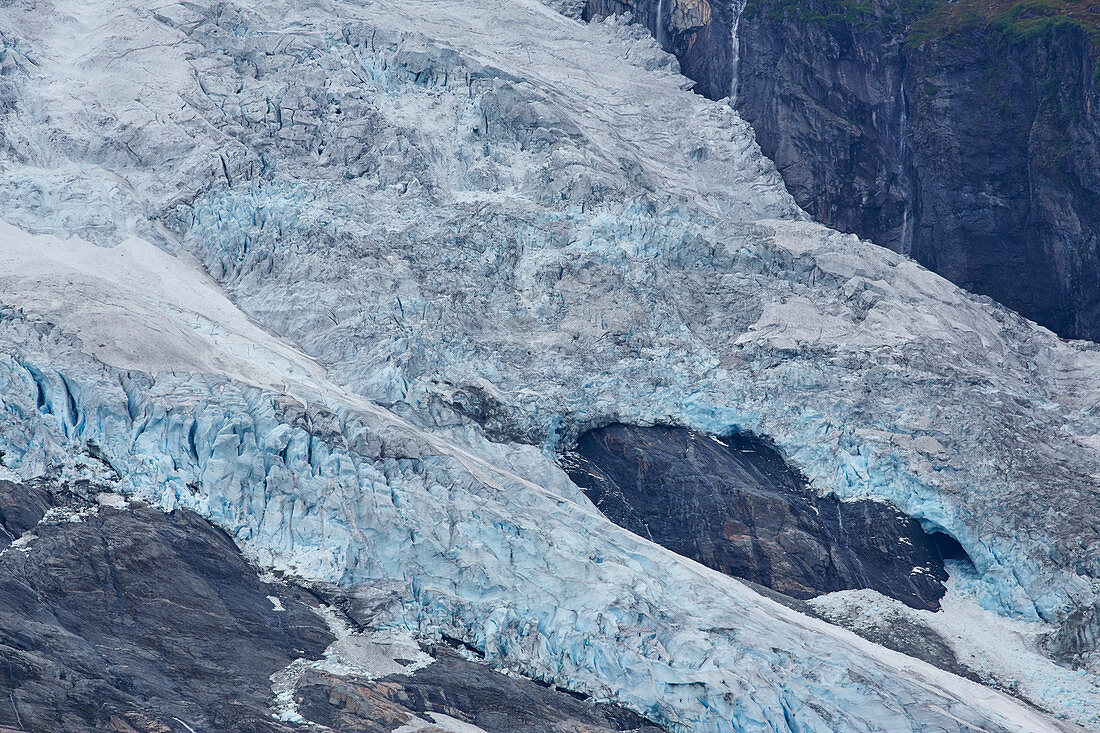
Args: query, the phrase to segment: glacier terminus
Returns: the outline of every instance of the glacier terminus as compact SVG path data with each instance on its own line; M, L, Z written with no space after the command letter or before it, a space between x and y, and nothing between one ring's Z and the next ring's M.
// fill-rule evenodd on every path
M114 526L111 512L191 511L226 533L258 572L330 589L368 629L321 619L299 659L271 677L270 725L297 730L340 729L310 719L303 680L405 673L484 666L512 686L531 680L582 695L665 731L1072 731L1100 729L1100 350L1093 342L1064 340L985 297L968 293L903 256L810 221L729 103L700 97L645 28L620 15L588 23L536 0L14 0L0 5L0 479L24 487L43 481L94 497L60 521L57 509L0 552L0 562L23 562L67 523ZM561 466L586 432L616 425L685 427L702 436L762 435L817 498L878 501L957 544L940 610L912 608L875 590L845 587L794 605L610 522ZM967 668L949 670L873 641L885 618L928 630ZM262 613L301 614L299 596L256 588L248 603L276 598ZM402 730L484 730L440 710ZM23 687L0 676L16 713L0 725L20 730ZM176 713L160 721L168 730L217 730ZM419 646L452 640L459 651L427 656Z

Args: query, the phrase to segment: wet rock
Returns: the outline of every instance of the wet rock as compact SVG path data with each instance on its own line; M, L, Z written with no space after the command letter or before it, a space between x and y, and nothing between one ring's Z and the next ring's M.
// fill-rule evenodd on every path
M883 503L868 501L841 502L832 497L822 498L810 491L803 477L787 465L780 454L763 439L737 434L721 440L683 428L614 425L582 434L575 451L562 460L573 479L611 521L714 569L761 584L799 600L842 589L871 588L916 608L938 609L947 577L940 548L915 520Z

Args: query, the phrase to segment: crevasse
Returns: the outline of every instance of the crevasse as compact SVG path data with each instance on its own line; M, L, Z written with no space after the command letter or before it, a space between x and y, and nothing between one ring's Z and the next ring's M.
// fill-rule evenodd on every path
M617 21L582 26L529 1L278 3L86 3L80 9L52 8L49 24L20 7L0 8L0 31L27 54L5 78L5 162L0 174L0 280L4 465L24 479L47 471L110 482L166 507L191 506L230 530L256 560L359 589L396 588L388 622L426 635L442 631L481 647L496 663L624 702L678 730L1049 729L1058 725L1006 699L792 612L606 523L546 457L585 428L613 420L680 423L717 434L745 428L771 436L821 492L881 498L959 539L982 573L978 594L991 609L1051 621L1092 602L1099 551L1088 518L1094 515L1096 351L1055 337L897 256L806 221L734 111L694 96L645 32ZM1090 722L1096 706L1082 699L1080 720Z

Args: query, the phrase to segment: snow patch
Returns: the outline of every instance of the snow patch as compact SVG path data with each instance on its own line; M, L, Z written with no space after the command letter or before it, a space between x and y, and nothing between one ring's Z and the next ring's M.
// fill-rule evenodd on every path
M422 651L410 635L399 630L389 629L367 632L355 632L340 614L329 606L312 609L322 617L337 640L328 646L320 660L298 659L272 675L272 689L276 697L275 717L285 722L305 723L294 700L294 692L301 677L310 669L338 676L352 676L365 680L374 680L394 674L412 674L434 662L434 658ZM275 598L269 596L278 611L284 610Z
M32 541L38 537L33 531L27 531L13 541L6 547L0 550L0 558L9 551L16 551L26 553L30 552Z
M99 510L99 506L91 505L93 506L78 506L80 507L67 506L53 507L47 510L39 521L39 525L51 525L67 523L76 523L83 522L89 517L98 515Z
M111 492L101 492L96 495L97 504L101 507L105 507L120 510L127 510L130 506L130 502L128 498L119 494Z
M827 617L847 626L867 630L881 629L888 632L891 618L901 616L926 626L946 641L959 661L989 684L1022 698L1058 716L1092 729L1100 728L1100 679L1086 671L1069 669L1044 656L1039 643L1042 636L1053 629L1051 624L1006 618L982 607L975 592L977 578L967 564L949 560L947 564L950 572L947 589L938 612L916 610L871 590L841 591L811 599L808 603Z

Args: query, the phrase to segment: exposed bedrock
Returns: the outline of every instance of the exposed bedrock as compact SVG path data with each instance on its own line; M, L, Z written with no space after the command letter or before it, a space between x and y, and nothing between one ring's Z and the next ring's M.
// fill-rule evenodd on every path
M722 572L755 582L800 599L838 590L868 587L918 608L937 609L944 592L944 556L963 550L943 534L927 535L918 522L884 503L869 501L841 502L833 497L820 498L807 487L805 479L787 465L780 453L762 439L743 433L719 439L680 427L640 427L617 424L584 433L573 452L563 458L571 477L612 521L646 538Z
M264 583L225 533L187 509L168 513L84 488L77 493L46 481L23 484L0 481L0 624L0 731L153 733L219 731L266 732L327 729L386 733L405 724L431 724L434 713L446 716L443 726L417 728L453 732L466 723L488 733L572 731L660 733L663 729L622 708L607 704L597 705L573 693L502 674L443 647L432 649L433 660L377 660L386 649L360 634L336 656L344 668L307 665L290 690L301 717L277 716L272 674L322 656L336 639L318 608L326 608L325 599L292 583ZM362 676L358 657L366 657L377 668L408 670L373 681ZM422 657L413 645L404 655Z
M296 599L294 590L261 582L227 535L193 513L183 510L167 514L147 507L109 508L44 485L4 484L0 488L4 501L4 527L19 538L0 555L0 728L58 733L93 731L151 732L182 731L181 720L195 730L279 731L288 729L270 716L273 695L269 676L299 657L318 657L333 639L323 619ZM269 596L278 598L283 611L278 611Z
M715 100L733 95L740 114L752 124L763 152L775 162L795 200L816 220L903 253L968 290L991 297L1065 337L1100 338L1100 52L1100 14L1083 2L1035 4L881 0L860 4L846 0L709 2L705 25L683 20L698 3L673 0L588 0L586 18L628 11L680 59L682 72L696 82L696 90Z
M1078 3L1062 3L1029 10L1019 3L998 6L1002 16L964 1L952 7L940 2L917 4L878 0L858 9L853 3L818 0L795 7L780 0L758 0L748 5L741 26L741 114L753 125L763 151L776 162L796 200L819 221L902 252L968 290L990 296L1065 337L1100 338L1100 77L1095 37L1100 14L1079 12Z
M906 111L902 91L906 69L903 26L877 1L873 5L876 22L858 30L837 17L810 23L804 16L829 12L828 1L801 14L791 11L789 22L784 8L765 2L748 3L740 29L741 47L739 112L752 124L763 152L775 161L796 201L817 220L846 232L852 232L899 252L910 253L916 221L914 180L905 119ZM954 163L968 169L958 157Z
M734 69L734 58L731 36L733 24L738 12L739 1L717 2L713 0L587 0L583 14L585 20L630 12L640 24L648 28L664 49L676 55L679 60L682 72L696 82L696 91L712 99L720 99L729 95Z
M504 676L479 663L466 660L446 647L432 647L428 649L435 662L412 674L395 674L376 681L352 677L342 677L321 672L310 672L299 681L295 694L299 711L309 720L346 733L389 733L401 722L418 719L443 723L445 727L422 729L448 731L468 730L489 733L610 733L620 731L639 733L661 733L663 729L620 707L606 704L594 704L573 693L556 689L519 677ZM477 728L446 727L449 718Z
M465 414L504 437L531 435L551 451L572 426L665 420L717 434L749 429L771 436L818 490L848 497L878 496L947 528L970 552L982 577L976 592L989 608L1052 620L1092 600L1100 553L1094 524L1099 418L1081 409L1100 401L1097 356L965 294L896 254L804 220L742 122L725 106L686 92L642 27L570 21L534 3L491 0L389 0L373 3L181 4L150 13L143 3L101 3L91 13L57 4L65 29L19 3L1 12L4 30L35 52L9 79L22 95L5 128L28 156L55 156L62 168L25 166L4 174L3 281L0 444L7 470L26 479L53 468L83 477L93 444L123 489L167 507L190 506L225 527L258 560L333 583L400 583L392 624L427 634L437 629L480 648L492 662L624 703L680 730L1014 728L1025 714L998 697L996 710L962 683L764 600L740 583L633 535L601 517L536 447L488 442ZM87 39L88 63L73 63L71 36ZM112 232L118 247L94 247L86 238ZM182 250L191 252L218 284L197 270Z

